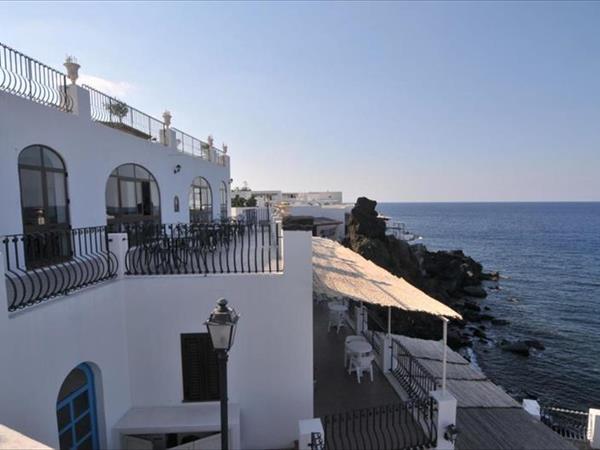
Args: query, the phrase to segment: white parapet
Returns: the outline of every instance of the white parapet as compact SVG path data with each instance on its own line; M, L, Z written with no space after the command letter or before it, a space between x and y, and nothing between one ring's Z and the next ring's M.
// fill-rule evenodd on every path
M299 435L298 450L311 450L311 446L310 446L313 433L320 433L321 436L324 437L324 432L322 424L320 419L316 418L312 419L299 420Z
M4 425L0 424L0 450L16 450L21 449L26 450L49 449L51 448L12 429Z
M456 426L457 401L455 397L447 391L440 390L436 390L431 393L432 398L436 401L438 408L436 427L437 427L437 441L435 449L438 450L454 450L454 443L450 438L449 434L450 429Z
M67 94L73 103L72 106L72 113L86 119L91 120L91 108L90 95L89 91L78 85L74 84L67 86Z
M588 435L587 437L591 448L596 449L600 449L600 409L590 408L588 416L588 429L587 431Z
M118 265L117 272L117 278L119 279L123 278L126 270L126 255L128 248L128 237L127 233L109 233L109 250L115 257Z

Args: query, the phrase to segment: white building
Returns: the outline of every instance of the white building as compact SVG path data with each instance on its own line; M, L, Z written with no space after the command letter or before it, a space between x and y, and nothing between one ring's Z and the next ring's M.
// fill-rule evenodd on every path
M230 437L233 448L287 448L296 440L298 420L313 416L311 253L310 233L298 231L283 232L272 223L253 229L226 225L204 225L227 217L230 207L230 160L226 152L171 127L168 113L162 122L91 88L68 85L65 76L7 47L0 46L0 62L0 268L6 279L0 290L0 360L0 422L52 448L153 448L174 447L187 440L212 439L219 430L219 392L213 355L204 323L219 297L227 298L242 316L229 362Z
M341 191L300 192L283 192L279 190L263 190L241 189L237 188L232 191L232 197L235 198L237 196L246 200L254 197L257 202L257 206L274 206L283 203L291 205L335 205L342 204L343 200L343 195Z

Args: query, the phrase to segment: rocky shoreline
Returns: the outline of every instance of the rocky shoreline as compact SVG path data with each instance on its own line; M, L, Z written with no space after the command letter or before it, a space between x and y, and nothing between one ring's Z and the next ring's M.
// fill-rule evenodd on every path
M532 348L539 350L545 349L543 343L537 340L529 340L492 342L486 333L492 327L501 327L509 325L509 320L493 316L483 300L488 296L488 290L499 290L501 278L499 272L485 272L481 264L459 250L447 251L430 251L422 244L412 244L387 235L385 220L380 218L376 208L377 202L360 196L352 210L348 228L348 236L344 242L346 246L394 274L403 278L429 295L456 310L462 315L463 320L454 320L450 322L448 330L448 345L456 350L472 347L474 341L495 344L503 350L528 357ZM438 319L424 314L400 311L392 311L392 332L424 339L441 339L442 329ZM382 318L388 313L381 310Z

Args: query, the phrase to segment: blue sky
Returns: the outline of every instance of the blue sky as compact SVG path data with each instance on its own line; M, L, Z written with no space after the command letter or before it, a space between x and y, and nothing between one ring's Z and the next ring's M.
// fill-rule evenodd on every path
M142 110L158 117L166 107L173 112L173 125L203 139L209 134L229 145L235 187L246 180L251 188L294 190L342 190L348 202L363 194L381 201L455 201L600 200L600 3L551 2L379 3L114 3L82 4L66 3L2 4L0 16L0 41L57 68L69 53L79 58L83 75Z

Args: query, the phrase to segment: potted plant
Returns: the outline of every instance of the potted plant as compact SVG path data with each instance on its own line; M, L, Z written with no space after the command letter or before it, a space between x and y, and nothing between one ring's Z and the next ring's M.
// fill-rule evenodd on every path
M112 120L112 116L116 116L119 120L119 123L122 123L123 119L129 112L129 107L125 103L118 101L114 102L110 101L104 105L106 109L111 115L111 122Z

